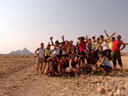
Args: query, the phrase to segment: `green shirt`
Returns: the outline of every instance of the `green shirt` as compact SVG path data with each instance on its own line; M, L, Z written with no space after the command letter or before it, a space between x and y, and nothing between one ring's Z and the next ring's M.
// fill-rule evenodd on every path
M98 42L91 42L91 48L92 50L96 49L97 45L98 47Z

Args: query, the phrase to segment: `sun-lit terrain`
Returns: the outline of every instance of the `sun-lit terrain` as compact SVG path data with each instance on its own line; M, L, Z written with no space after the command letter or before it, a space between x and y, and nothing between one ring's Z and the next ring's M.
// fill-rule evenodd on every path
M92 73L85 75L82 74L77 78L74 77L68 78L64 76L53 77L41 75L35 75L35 70L36 66L35 62L36 60L36 56L32 55L18 56L11 55L13 56L5 55L1 55L0 58L0 96L127 96L128 94L128 57L126 56L124 56L122 57L124 65L123 73L118 72L120 71L115 71L111 73L111 75L105 77L104 78L102 74L92 74Z

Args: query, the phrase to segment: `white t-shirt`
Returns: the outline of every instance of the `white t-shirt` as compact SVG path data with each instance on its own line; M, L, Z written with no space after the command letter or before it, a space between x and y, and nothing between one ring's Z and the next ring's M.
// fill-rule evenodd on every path
M60 47L56 47L56 48L53 52L52 54L59 55L60 55Z
M39 56L40 58L44 58L44 49L40 48L39 47L39 52L38 50Z
M66 55L67 51L68 53L68 49L67 47L66 51L62 50L62 55Z
M104 41L101 45L103 48L103 50L108 50L109 48L110 50L109 45L108 43Z

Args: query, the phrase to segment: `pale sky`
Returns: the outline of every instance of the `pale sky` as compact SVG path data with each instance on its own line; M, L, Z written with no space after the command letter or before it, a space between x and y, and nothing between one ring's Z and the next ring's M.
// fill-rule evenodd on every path
M104 31L105 28L110 36L113 32L117 32L116 36L118 34L122 35L122 39L123 41L128 43L128 0L0 0L0 53L8 53L13 50L24 49L22 48L27 47L30 51L34 52L40 45L41 41L45 43L45 45L48 43L50 35L54 37L53 41L54 40L61 40L61 35L65 35L65 39L70 40L74 40L76 43L78 35L79 36L83 36L87 35L89 36L94 35L98 36L102 34L105 36ZM127 48L123 51L128 52L128 45Z

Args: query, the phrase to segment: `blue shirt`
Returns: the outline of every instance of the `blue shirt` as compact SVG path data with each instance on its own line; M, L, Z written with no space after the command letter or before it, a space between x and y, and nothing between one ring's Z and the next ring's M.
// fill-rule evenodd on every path
M106 59L103 63L105 66L112 67L110 63L110 62L106 56ZM101 58L100 59L101 61Z

